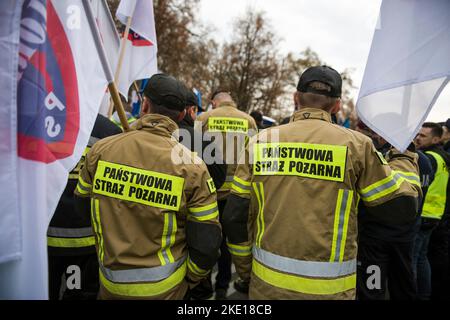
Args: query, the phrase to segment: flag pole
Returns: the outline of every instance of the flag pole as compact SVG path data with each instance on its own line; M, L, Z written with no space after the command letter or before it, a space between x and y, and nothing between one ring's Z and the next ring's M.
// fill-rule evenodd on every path
M114 77L114 81L117 83L119 79L120 74L126 47L126 42L128 38L130 29L131 28L132 16L127 17L127 21L124 33L121 41L121 45L120 50L117 66ZM112 116L114 104L111 103L109 108L108 115L110 117Z
M87 18L91 33L93 37L100 60L106 77L108 82L108 88L115 105L122 125L125 131L129 131L130 129L126 116L119 94L117 87L115 83L111 69L108 61L106 55L97 26L92 10L89 0L82 0L83 7L85 8Z

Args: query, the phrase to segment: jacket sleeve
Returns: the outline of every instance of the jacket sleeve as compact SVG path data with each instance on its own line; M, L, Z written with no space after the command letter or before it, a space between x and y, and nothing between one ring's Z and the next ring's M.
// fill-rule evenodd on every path
M222 238L221 227L218 218L219 214L215 188L212 180L204 164L197 165L192 165L194 173L191 177L190 183L190 194L187 200L188 213L186 224L186 236L189 256L187 263L188 268L187 279L191 287L195 286L199 281L207 276L216 262L219 255L219 250Z
M387 160L379 153L375 149L371 142L366 144L364 149L365 163L363 164L362 173L358 180L357 185L359 194L367 210L368 219L387 225L398 225L414 223L418 210L418 199L421 194L421 186L417 161L418 157L415 153L408 151L401 153L394 149L388 152L387 156Z
M249 280L251 275L252 255L253 233L255 217L252 216L249 209L250 205L250 200L252 181L252 176L251 167L249 161L249 155L250 143L241 154L238 167L237 167L231 189L231 193L228 198L222 218L224 231L227 238L227 245L230 252L238 274L244 280Z
M215 161L215 159L222 159L221 151L219 147L217 147L214 141L202 141L203 151L208 147L208 149L213 148L214 153L211 154L211 159L203 159L207 165L208 171L212 179L217 190L221 188L224 183L225 183L227 170L227 166L225 163L221 163L221 161ZM203 156L208 157L210 156L208 153L204 153Z

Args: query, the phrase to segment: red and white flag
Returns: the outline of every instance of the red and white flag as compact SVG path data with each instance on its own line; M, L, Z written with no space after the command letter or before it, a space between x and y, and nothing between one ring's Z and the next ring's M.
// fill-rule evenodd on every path
M116 13L116 16L125 26L129 17L132 18L130 31L127 41L125 41L125 51L121 67L119 71L119 77L117 85L120 93L128 100L128 91L133 81L149 78L158 71L157 66L157 43L154 17L153 0L122 0L120 3Z
M0 106L2 136L8 141L8 148L2 148L0 172L0 258L0 299L48 299L47 243L46 238L47 227L67 182L68 173L78 162L87 143L97 115L101 100L105 92L107 81L82 3L78 0L21 0L17 1L0 1L0 26L3 32L10 32L8 37L0 37L0 68L1 96L6 95Z

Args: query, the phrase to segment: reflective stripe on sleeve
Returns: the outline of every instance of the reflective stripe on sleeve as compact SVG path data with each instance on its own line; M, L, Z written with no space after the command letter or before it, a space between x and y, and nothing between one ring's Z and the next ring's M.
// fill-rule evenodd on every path
M91 227L77 228L67 228L49 227L47 232L47 236L56 237L72 238L76 238L92 236L94 235Z
M62 238L50 236L47 236L47 245L51 247L64 248L75 248L90 247L95 245L95 240L94 236L85 237L79 238Z
M420 178L417 174L410 172L395 171L394 172L404 179L410 183L415 185L419 187L421 187L421 183Z
M250 194L251 190L251 183L243 180L236 176L235 176L233 180L231 188L240 194Z
M229 250L232 255L241 256L247 256L251 255L252 251L252 246L245 246L232 244L227 242L227 246Z
M216 218L219 214L217 202L215 202L208 205L202 207L190 208L188 209L191 217L199 221L205 221L210 220Z
M201 277L205 276L209 274L210 270L205 270L199 267L189 258L188 257L187 265L189 270L193 273Z
M398 174L392 171L391 175L365 188L360 191L361 198L366 202L374 201L390 194L398 190L401 184L405 179Z

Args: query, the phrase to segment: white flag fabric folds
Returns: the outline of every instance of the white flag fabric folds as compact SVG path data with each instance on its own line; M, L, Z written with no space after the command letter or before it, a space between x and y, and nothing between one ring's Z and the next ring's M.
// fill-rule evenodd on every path
M414 138L440 94L450 79L450 0L383 0L381 7L379 19L374 35L357 103L357 111L359 116L369 127L382 136L394 146L401 150L405 150Z
M92 10L97 23L104 49L108 59L110 66L116 66L118 61L120 46L120 39L118 33L108 6L105 0L90 0ZM108 116L109 106L111 97L108 91L103 98L100 107L99 113L105 116Z
M0 106L2 112L11 114L10 134L18 138L10 138L9 148L4 150L13 164L4 169L17 172L7 175L2 168L0 179L8 180L0 186L1 201L6 195L17 196L20 206L14 210L14 205L0 202L0 213L7 211L11 219L1 221L0 235L8 234L8 229L19 230L19 238L15 233L6 243L2 243L0 257L11 256L18 259L0 264L0 299L48 299L47 243L46 238L47 227L67 182L68 173L78 162L90 136L107 83L82 3L78 0L25 0L22 6L13 9L21 11L17 20L15 11L3 11L3 6L13 3L19 5L17 1L1 1L2 26L8 20L13 30L20 30L19 51L16 43L8 53L1 48L2 68L1 76L2 90L10 90L17 95L17 102L12 98ZM10 61L13 67L4 66L6 61Z
M125 26L129 17L132 17L130 33L125 44L125 51L117 85L120 93L128 100L128 91L133 81L149 78L157 72L157 42L154 18L153 0L122 0L120 3L116 13L116 16Z

